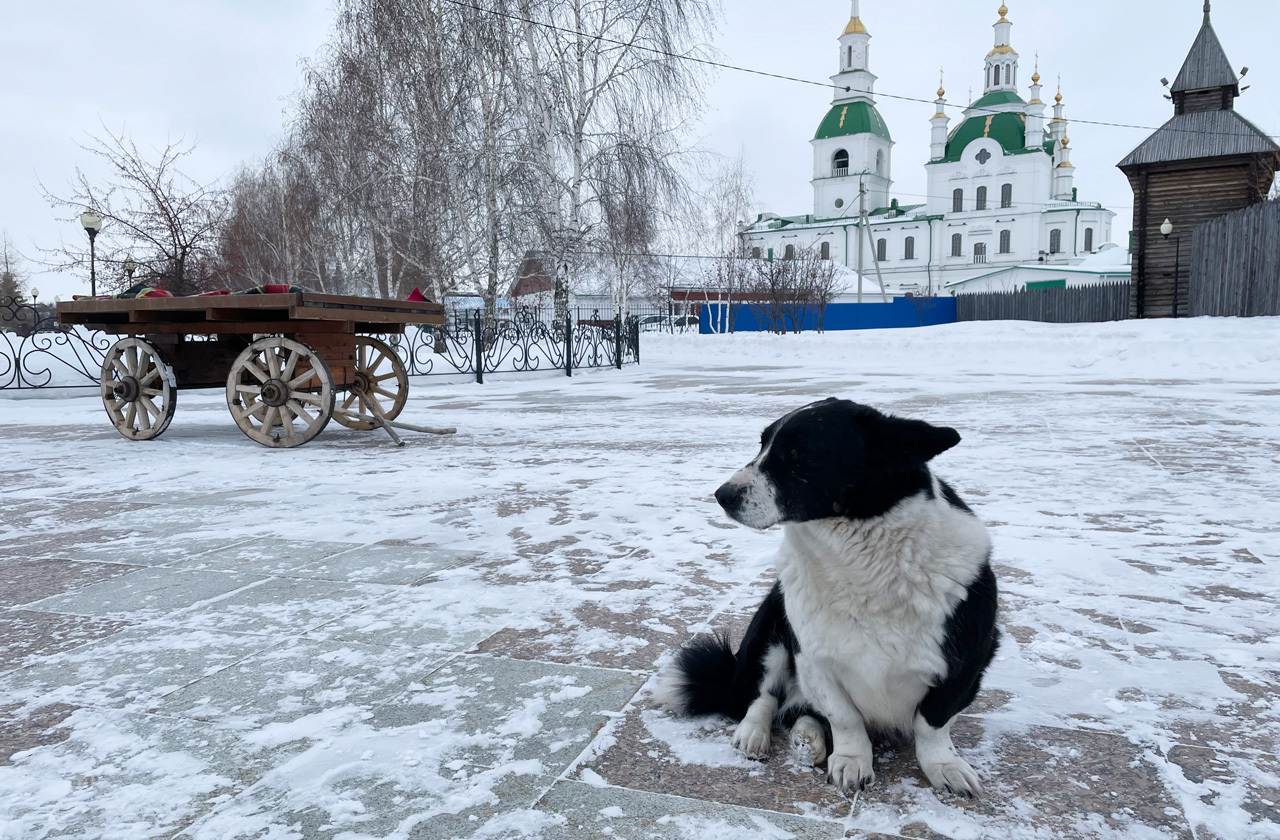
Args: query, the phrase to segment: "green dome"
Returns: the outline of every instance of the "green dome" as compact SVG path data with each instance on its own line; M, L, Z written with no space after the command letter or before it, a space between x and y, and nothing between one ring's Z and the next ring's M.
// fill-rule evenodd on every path
M1022 154L1033 150L1026 149L1026 118L1022 113L997 113L999 114L976 115L966 120L953 131L947 143L945 156L939 162L956 162L960 160L967 146L975 140L984 137L996 140L1007 154ZM1044 149L1050 155L1053 151L1052 142L1046 131Z
M891 142L891 138L887 125L874 105L866 102L859 101L846 104L838 104L831 108L818 129L815 140L862 134L873 134Z
M984 108L1008 104L1026 104L1024 100L1014 91L994 91L985 95L970 105L969 108Z

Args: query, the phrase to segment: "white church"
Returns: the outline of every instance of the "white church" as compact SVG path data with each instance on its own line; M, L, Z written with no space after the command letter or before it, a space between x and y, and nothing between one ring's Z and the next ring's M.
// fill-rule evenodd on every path
M927 173L929 194L924 204L891 200L893 143L890 130L876 107L869 51L871 36L860 17L858 0L852 0L852 16L840 39L839 72L831 78L837 93L813 140L813 213L789 217L766 214L740 230L741 242L753 257L783 259L807 248L856 271L861 257L865 278L873 284L881 275L886 292L941 295L1009 287L989 280L998 276L1035 277L1040 269L1076 278L1071 285L1116 275L1127 278L1129 269L1088 270L1088 264L1124 262L1124 254L1110 243L1114 213L1099 204L1079 201L1061 91L1048 121L1038 70L1031 80L1029 102L1019 96L1019 55L1011 45L1012 24L1003 5L995 26L995 45L985 59L983 96L969 105L954 129L946 112L945 89L938 90ZM863 205L867 214L866 235L858 221ZM1100 259L1089 257L1104 250L1111 252Z

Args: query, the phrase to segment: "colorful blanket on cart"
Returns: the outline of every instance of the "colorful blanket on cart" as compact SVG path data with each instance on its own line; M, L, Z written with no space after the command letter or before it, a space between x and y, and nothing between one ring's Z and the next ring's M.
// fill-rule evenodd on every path
M169 298L176 297L171 292L139 283L119 294L91 296L75 295L72 300L127 300L147 298ZM254 295L300 293L309 293L313 290L298 286L283 284L265 284L237 292L222 290L203 293L191 297L212 297L232 295Z
M302 293L311 293L312 290L299 286L284 284L266 284L233 293L239 295L256 295L279 294Z

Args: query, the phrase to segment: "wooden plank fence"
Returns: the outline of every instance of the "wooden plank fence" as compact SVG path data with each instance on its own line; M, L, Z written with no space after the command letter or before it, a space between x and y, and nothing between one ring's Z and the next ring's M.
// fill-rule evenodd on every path
M1130 315L1130 281L1116 283L1081 287L957 295L957 321L1021 320L1054 323L1082 323L1127 320Z
M1190 316L1224 316L1247 317L1280 315L1280 201L1271 201L1232 213L1196 227L1192 239L1188 303Z

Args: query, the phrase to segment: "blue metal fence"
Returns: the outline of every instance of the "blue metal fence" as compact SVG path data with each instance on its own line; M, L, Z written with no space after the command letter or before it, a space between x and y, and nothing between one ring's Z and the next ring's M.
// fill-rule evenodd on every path
M829 305L822 312L818 306L796 307L793 312L783 314L782 319L787 332L818 331L820 322L822 331L842 331L924 327L957 322L957 306L955 297L895 297L888 303L836 303ZM729 332L761 332L770 330L770 319L761 305L735 303L731 310L725 303L711 303L702 308L700 333L705 334L721 334Z

